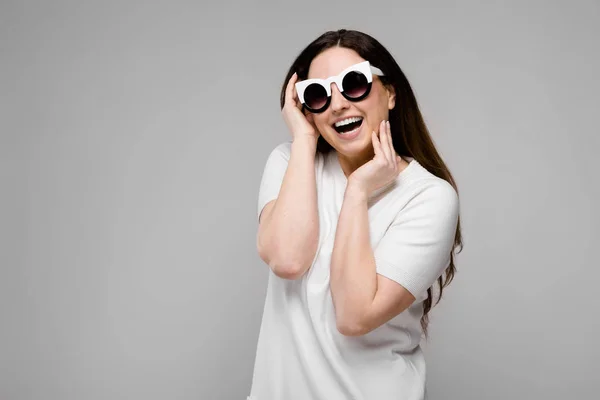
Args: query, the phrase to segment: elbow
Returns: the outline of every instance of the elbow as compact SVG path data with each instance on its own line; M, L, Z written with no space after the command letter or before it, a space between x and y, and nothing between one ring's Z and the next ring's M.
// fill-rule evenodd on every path
M275 275L283 279L294 280L298 279L303 276L308 268L303 262L299 262L279 261L282 260L290 260L290 255L282 256L273 256L272 249L268 249L260 245L260 242L257 242L257 248L260 258L268 265Z
M299 267L293 264L282 264L280 265L270 265L272 270L275 275L283 279L292 280L296 280L303 276L304 272L305 272L304 268Z
M345 336L354 337L360 336L364 335L369 332L365 325L360 323L356 321L343 321L339 319L336 322L336 327L339 333Z
M291 280L295 280L300 278L304 273L306 269L298 263L290 263L278 262L276 258L268 256L265 252L259 250L259 255L262 260L266 263L275 275L283 279Z

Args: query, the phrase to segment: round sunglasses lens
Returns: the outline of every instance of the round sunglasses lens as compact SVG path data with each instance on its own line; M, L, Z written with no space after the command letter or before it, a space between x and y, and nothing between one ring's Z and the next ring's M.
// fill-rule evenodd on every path
M342 82L342 85L344 89L344 93L348 96L352 98L357 98L363 95L367 90L368 86L368 82L366 76L359 72L354 71L347 73Z
M327 101L327 93L324 87L320 85L316 84L312 84L305 88L304 98L306 105L312 109L319 109L325 105Z

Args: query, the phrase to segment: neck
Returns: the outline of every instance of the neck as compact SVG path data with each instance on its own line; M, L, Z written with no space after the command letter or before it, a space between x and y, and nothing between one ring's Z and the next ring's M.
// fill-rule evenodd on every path
M338 152L338 157L340 165L346 177L348 177L357 169L369 161L373 159L374 155L373 149L369 149L371 150L358 155L352 156L348 156Z

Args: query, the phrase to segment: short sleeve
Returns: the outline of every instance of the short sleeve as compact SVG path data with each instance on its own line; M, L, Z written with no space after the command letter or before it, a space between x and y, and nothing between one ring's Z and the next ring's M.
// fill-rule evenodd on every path
M433 285L449 265L451 252L453 248L459 213L459 200L455 189L445 180L435 179L420 185L415 194L402 210L398 213L374 251L377 273L397 282L417 298Z
M280 144L272 150L268 157L264 168L259 190L257 215L260 219L260 215L265 205L269 202L276 199L278 196L289 161L291 153L291 142L286 142Z

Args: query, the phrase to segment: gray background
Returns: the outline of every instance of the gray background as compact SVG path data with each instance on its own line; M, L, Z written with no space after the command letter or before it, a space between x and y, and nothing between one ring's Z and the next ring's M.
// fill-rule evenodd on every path
M457 258L459 274L432 315L431 338L427 345L429 399L586 399L598 392L597 361L600 356L598 310L598 149L600 3L596 1L491 1L413 1L267 4L259 1L217 2L63 2L2 1L0 8L0 152L1 173L0 244L0 399L244 399L248 395L268 271L255 250L257 192L266 157L276 145L290 138L280 115L278 100L284 73L300 50L325 30L347 27L371 33L392 52L412 83L432 135L459 184L465 249Z

